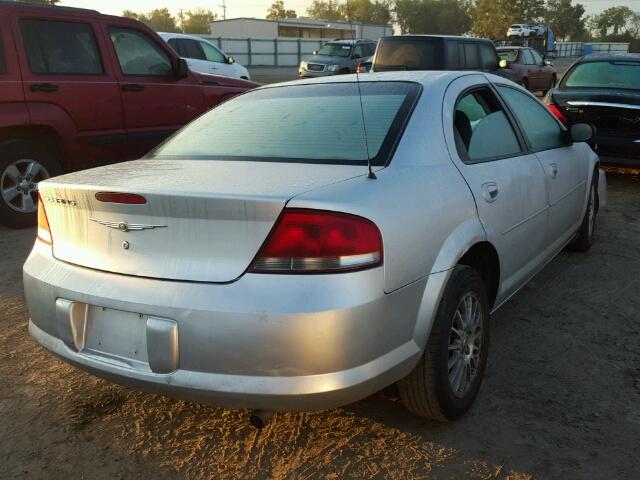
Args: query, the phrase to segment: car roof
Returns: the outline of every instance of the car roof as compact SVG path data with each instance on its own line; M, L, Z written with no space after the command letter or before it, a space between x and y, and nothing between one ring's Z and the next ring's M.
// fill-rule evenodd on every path
M375 43L375 41L370 39L335 39L333 40L329 40L325 43L340 44L348 44L367 43Z
M401 39L424 38L449 39L456 40L460 40L478 42L486 42L493 43L490 39L484 38L475 37L471 37L452 35L443 35L421 34L407 34L405 35L401 35L385 36L381 37L381 40L386 39L392 39L397 40Z
M199 36L180 33L168 32L157 32L161 37L180 38L190 39L197 40L207 40Z
M640 53L609 53L603 54L593 53L595 54L590 54L583 57L575 63L582 63L602 61L622 61L626 60L635 61L640 61Z
M498 51L503 50L514 50L529 49L532 47L520 46L501 46L496 48Z
M0 0L0 7L6 7L26 9L36 8L39 9L52 9L57 11L61 10L81 13L100 14L99 12L95 10L75 7L59 6L48 4L39 3L17 2L14 0Z

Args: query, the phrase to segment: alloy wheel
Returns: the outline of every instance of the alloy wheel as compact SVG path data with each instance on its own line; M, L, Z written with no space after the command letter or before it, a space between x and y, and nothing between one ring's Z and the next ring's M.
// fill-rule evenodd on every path
M461 398L467 394L475 380L481 364L481 353L484 318L482 307L476 292L467 292L459 302L454 314L449 336L448 351L448 375L450 388L454 396Z
M37 209L37 202L38 182L46 179L50 177L48 170L42 164L35 160L31 159L19 159L6 167L0 178L0 190L3 201L13 210L25 214L34 213Z

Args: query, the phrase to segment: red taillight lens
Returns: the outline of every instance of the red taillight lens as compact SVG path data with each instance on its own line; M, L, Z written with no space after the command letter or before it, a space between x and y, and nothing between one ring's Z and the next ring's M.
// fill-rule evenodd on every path
M566 117L555 104L551 103L550 103L546 105L548 109L563 125L567 126L568 124L568 120Z
M345 271L351 271L381 265L383 260L382 238L379 230L375 224L368 220L354 215L332 212L291 209L285 211L264 244L250 268L250 272L263 273L315 273Z
M42 199L38 195L38 226L37 235L38 239L47 244L51 245L53 241L51 235L50 228L48 220Z
M95 197L98 201L110 203L129 204L133 204L138 205L147 203L146 199L142 196L137 194L122 193L112 192L99 192L95 194Z

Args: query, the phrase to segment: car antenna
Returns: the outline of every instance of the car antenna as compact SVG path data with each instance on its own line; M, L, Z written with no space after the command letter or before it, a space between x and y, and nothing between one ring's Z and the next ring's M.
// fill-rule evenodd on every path
M372 180L378 178L372 170L371 159L369 149L367 132L366 128L365 117L362 99L362 95L357 64L356 67L356 81L358 90L360 107L361 114L363 125L363 130L366 150L368 173L367 178ZM355 36L351 15L349 0L346 0L346 4L347 14L353 41L354 41L353 49L354 53L357 43Z

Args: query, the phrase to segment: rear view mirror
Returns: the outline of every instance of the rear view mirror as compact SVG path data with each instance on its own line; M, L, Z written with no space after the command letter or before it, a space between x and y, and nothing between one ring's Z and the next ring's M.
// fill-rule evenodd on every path
M508 64L507 60L503 59L502 58L499 62L499 67L502 68L507 68Z
M188 65L185 59L183 58L179 58L175 68L174 69L174 74L177 79L182 79L187 77L189 73L189 70Z
M590 140L594 137L595 133L595 127L588 123L576 123L571 126L569 131L573 142L586 142Z

